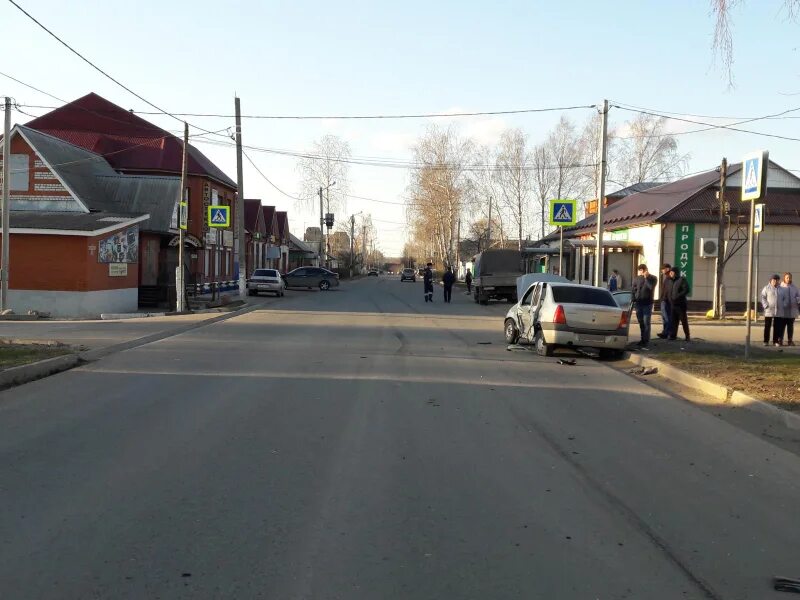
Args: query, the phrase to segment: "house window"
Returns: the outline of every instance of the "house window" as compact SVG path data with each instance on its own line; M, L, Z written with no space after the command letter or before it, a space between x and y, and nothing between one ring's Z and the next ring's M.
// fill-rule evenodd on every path
M590 282L590 269L591 257L592 255L585 254L584 257L584 274L583 279Z
M10 182L9 191L29 191L30 156L27 154L11 154L9 166L10 172Z

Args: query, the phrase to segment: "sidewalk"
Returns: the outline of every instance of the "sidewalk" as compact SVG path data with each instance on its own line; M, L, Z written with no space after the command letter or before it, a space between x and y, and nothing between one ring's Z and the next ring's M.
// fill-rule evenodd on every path
M101 320L63 321L49 320L0 322L0 338L7 340L34 341L39 342L56 341L73 346L94 350L130 341L146 336L166 332L182 326L198 323L219 316L219 312L198 314L116 320Z

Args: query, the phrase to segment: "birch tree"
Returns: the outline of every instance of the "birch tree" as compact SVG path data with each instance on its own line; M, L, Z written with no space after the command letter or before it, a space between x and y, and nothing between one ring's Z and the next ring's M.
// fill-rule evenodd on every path
M523 233L530 219L530 203L532 192L532 177L531 172L533 161L527 146L527 140L525 134L519 129L511 129L506 131L501 135L496 163L495 177L498 182L503 207L509 216L516 229L518 240L518 248L521 252L523 245Z
M349 185L349 165L347 161L352 156L349 144L337 136L331 135L325 135L314 143L305 156L299 160L297 167L300 177L300 190L298 204L299 208L315 214L319 206L319 188L323 189L323 198L325 206L325 212L342 213L346 211L346 201Z
M619 140L618 157L619 183L627 185L648 181L669 181L679 178L685 171L690 154L680 154L676 137L665 132L667 118L659 117L644 114L640 114L627 124L630 133Z
M550 155L546 144L537 145L533 150L531 159L532 163L532 185L533 193L539 213L540 237L543 238L546 232L545 228L547 221L547 209L549 200L553 198L554 191L556 183L556 176L555 171L550 164Z
M453 128L442 129L433 124L414 146L415 167L411 172L411 179L408 190L410 198L406 206L408 219L414 233L418 238L431 240L434 250L446 266L453 265L456 257L455 247L458 221L462 214L470 184L467 170L473 151L472 141L461 138Z

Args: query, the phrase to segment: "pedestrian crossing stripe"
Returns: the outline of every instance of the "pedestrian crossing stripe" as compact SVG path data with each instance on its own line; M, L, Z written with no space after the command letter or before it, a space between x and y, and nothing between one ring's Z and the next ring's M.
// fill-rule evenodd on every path
M225 228L230 227L230 207L222 205L213 205L208 207L208 224L210 227Z
M550 224L556 226L568 226L573 225L577 222L576 213L576 200L570 200L560 199L560 200L550 200Z

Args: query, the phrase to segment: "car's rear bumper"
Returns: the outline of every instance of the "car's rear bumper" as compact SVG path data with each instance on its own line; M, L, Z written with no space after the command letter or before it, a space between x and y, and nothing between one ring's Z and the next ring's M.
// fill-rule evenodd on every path
M544 329L544 335L547 343L563 346L583 347L604 348L622 350L628 345L628 336L623 333L595 332L591 333L587 332L581 332L557 330L553 329L548 330Z
M247 289L252 291L275 292L280 291L284 288L283 284L279 283L257 283L253 282L247 284Z

